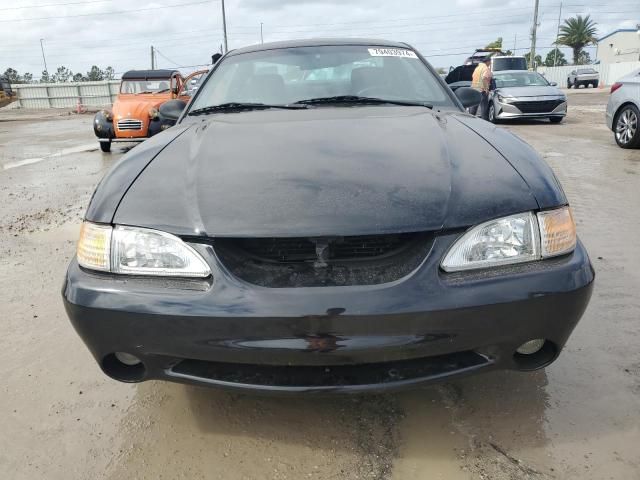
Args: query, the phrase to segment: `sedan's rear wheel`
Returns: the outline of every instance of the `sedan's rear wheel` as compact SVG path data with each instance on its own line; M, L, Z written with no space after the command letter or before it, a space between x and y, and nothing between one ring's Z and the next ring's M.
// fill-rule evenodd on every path
M617 144L623 148L635 148L640 146L640 130L639 126L640 112L634 105L627 105L620 110L616 116L616 119L614 123L614 134Z

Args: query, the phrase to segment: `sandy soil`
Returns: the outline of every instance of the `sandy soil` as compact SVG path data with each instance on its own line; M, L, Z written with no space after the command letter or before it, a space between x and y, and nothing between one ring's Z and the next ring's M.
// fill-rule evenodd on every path
M69 324L60 301L61 280L74 246L81 218L92 191L106 170L123 154L124 146L115 145L113 155L99 152L91 131L91 115L47 116L43 118L3 112L0 118L0 292L3 306L0 341L1 388L0 479L51 479L338 479L640 479L640 254L638 250L640 193L640 151L619 150L604 123L604 91L570 91L570 113L565 123L530 122L504 126L520 135L543 154L561 180L575 212L580 235L589 250L598 275L591 304L559 360L545 370L533 373L497 372L401 394L361 398L281 399L239 396L206 389L156 382L128 386L105 378Z

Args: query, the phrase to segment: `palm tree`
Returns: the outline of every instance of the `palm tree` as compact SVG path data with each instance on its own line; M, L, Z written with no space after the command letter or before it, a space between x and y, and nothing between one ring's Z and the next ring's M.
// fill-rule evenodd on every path
M584 17L577 15L564 21L564 23L560 28L560 34L556 43L560 45L564 45L572 48L574 64L579 64L581 53L584 47L597 42L596 35L597 30L595 21L591 20L589 15Z

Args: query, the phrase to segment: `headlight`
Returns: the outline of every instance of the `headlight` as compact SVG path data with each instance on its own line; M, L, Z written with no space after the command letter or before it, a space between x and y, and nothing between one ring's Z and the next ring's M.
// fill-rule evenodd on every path
M154 119L158 118L159 114L159 112L156 108L152 108L148 111L148 115L150 119Z
M120 226L113 227L84 222L82 228L77 253L78 263L84 268L122 274L163 276L196 277L204 278L211 274L210 268L201 256L191 247L174 235L150 229Z
M574 250L576 245L576 234L575 227L569 206L554 210L542 212L535 215L531 212L509 216L484 223L469 230L451 247L441 264L443 270L449 272L498 266L538 260L568 253Z
M498 101L501 103L510 103L515 99L512 97L506 97L498 94Z
M113 115L111 111L107 110L102 110L102 113L105 118L109 121L113 120Z

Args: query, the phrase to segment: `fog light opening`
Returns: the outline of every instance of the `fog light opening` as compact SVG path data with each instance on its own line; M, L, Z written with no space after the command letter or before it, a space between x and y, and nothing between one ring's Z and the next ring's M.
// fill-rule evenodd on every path
M521 345L515 350L519 354L526 355L530 355L535 353L539 351L543 346L546 340L542 339L534 339L526 342Z
M137 365L141 363L141 360L135 356L131 354L123 352L115 352L114 354L117 360L118 360L122 363L129 366L133 366Z
M554 343L548 340L542 339L532 339L519 346L514 353L513 357L518 369L526 371L534 370L542 368L551 363L558 356L558 349Z
M139 382L144 378L146 371L144 364L139 358L131 354L124 352L115 352L104 357L102 364L103 369L107 375L117 380L125 382Z

